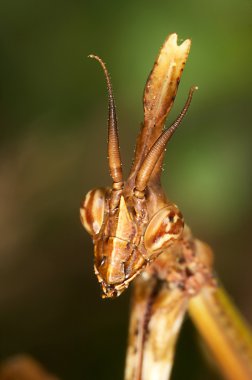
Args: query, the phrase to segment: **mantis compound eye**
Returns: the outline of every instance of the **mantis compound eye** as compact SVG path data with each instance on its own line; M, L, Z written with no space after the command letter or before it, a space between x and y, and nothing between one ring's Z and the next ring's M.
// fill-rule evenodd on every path
M91 236L98 234L100 230L103 223L105 206L105 190L100 188L101 189L94 189L88 192L81 206L80 211L80 215L81 221L84 227Z
M170 246L173 242L180 238L183 231L184 224L183 217L176 205L170 205L161 209L153 216L148 225L145 232L144 237L144 244L147 251L151 254L155 253L159 253Z

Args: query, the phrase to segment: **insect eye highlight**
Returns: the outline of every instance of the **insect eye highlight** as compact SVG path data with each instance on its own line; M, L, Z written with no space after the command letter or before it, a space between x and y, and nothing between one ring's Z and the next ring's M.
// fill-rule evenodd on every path
M163 250L167 248L175 241L180 238L183 231L184 224L183 217L176 205L170 205L165 207L160 210L153 216L148 225L145 232L144 239L144 243L145 247L149 252L154 253L158 253Z
M105 189L94 189L88 192L81 206L80 211L80 218L82 223L84 227L91 236L95 235L99 233L103 223L105 206Z

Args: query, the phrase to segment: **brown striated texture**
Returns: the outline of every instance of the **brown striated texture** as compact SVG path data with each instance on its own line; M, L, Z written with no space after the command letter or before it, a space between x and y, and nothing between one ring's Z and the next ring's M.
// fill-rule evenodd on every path
M182 110L179 115L169 128L163 131L152 146L149 151L145 157L141 166L136 176L135 187L138 192L144 192L148 183L157 182L160 176L156 177L157 173L158 174L161 167L160 162L164 153L165 148L167 144L170 140L174 133L180 125L188 110L191 102L194 91L198 89L197 85L190 88L190 90L185 104ZM159 165L157 167L158 171L155 171L155 167L159 161Z
M100 230L103 222L105 205L105 189L96 189L89 191L84 200L81 206L80 211L80 216L81 222L86 230L92 235L97 234Z
M110 170L113 181L112 187L104 192L99 189L91 191L87 196L81 211L81 218L84 226L91 235L94 243L94 265L95 273L101 285L104 298L119 296L135 278L135 288L132 306L125 376L125 380L168 380L171 372L175 347L181 324L189 302L191 314L199 330L209 346L213 349L215 355L228 379L237 380L247 380L252 378L251 370L247 359L252 356L252 343L243 337L249 332L240 334L242 322L236 323L237 316L230 312L227 318L223 318L223 300L218 299L217 283L212 270L213 257L211 249L205 244L193 237L190 230L184 223L182 215L178 207L167 199L160 185L160 172L165 146L184 117L189 107L193 93L198 87L191 87L187 100L181 112L169 129L162 132L165 120L172 106L190 47L191 41L187 40L178 47L176 34L171 34L163 45L146 84L144 95L144 123L137 141L135 160L129 178L123 182L121 177L116 119L111 85L104 63L96 57L103 66L108 84L110 105L109 110L108 143ZM245 341L247 354L243 355L241 348ZM234 365L224 365L220 362L226 354L225 361ZM210 333L205 331L208 325Z
M160 51L160 52L148 79L146 85L144 95L144 123L146 124L158 126L164 122L164 119L169 111L173 103L177 90L180 79L186 60L188 56L191 43L190 40L186 40L180 45L177 44L177 34L173 34L169 35Z
M173 362L174 351L181 324L186 310L187 300L179 289L173 291L169 291L165 283L154 277L139 276L135 283L134 295L132 300L131 315L125 374L125 380L151 380L156 379L163 380L167 380L171 371Z
M131 316L125 374L125 380L168 380L172 369L176 342L189 300L200 292L203 287L207 286L214 289L216 284L212 274L212 267L208 258L210 254L203 243L195 241L187 225L181 240L165 251L136 279L131 309Z
M164 207L160 210L153 216L148 225L145 232L144 241L146 249L152 252L158 252L163 251L167 248L182 235L184 225L182 216L180 212L176 206L172 205Z
M177 44L177 34L174 33L168 36L160 51L146 84L144 94L144 122L140 133L137 142L134 164L131 171L131 176L135 176L135 175L149 150L160 135L164 126L165 120L173 104L183 70L185 64L189 53L191 42L188 38L180 45ZM152 176L160 175L160 163L159 161Z
M171 34L166 40L159 54L146 84L144 95L144 126L139 136L133 172L124 183L122 177L116 114L111 82L105 64L98 56L92 55L101 65L104 71L107 83L109 99L108 146L110 174L113 180L112 188L105 190L101 189L93 190L87 194L80 211L82 224L92 236L94 244L94 269L103 291L103 297L112 297L119 296L128 286L130 282L165 250L179 239L183 231L183 221L182 216L178 208L167 200L160 186L158 177L154 182L151 174L154 167L155 176L155 165L165 148L165 144L161 135L165 119L173 103L183 69L190 47L190 40L184 41L181 45L177 45L177 34ZM179 116L165 135L166 142L172 135L187 111L194 90L191 89L187 102ZM155 156L156 149L154 149L147 164L148 170L145 176L145 166L141 167L144 157L158 136L163 140L158 145L158 157ZM161 210L165 208L171 212L171 217Z
M122 166L120 154L119 141L117 122L116 110L111 81L105 64L100 57L91 54L89 57L97 60L100 64L104 72L107 84L109 103L108 128L108 155L110 175L115 183L122 183Z

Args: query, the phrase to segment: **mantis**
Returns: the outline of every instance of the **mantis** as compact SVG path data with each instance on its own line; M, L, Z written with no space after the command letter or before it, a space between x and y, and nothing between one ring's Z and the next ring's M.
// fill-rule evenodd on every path
M108 163L113 185L109 188L100 188L89 191L81 205L80 214L82 224L92 237L94 245L94 271L101 286L103 298L118 297L134 279L134 284L125 372L125 380L168 380L171 374L177 338L185 315L188 312L200 334L212 353L225 379L236 380L252 380L252 338L246 323L232 304L213 271L213 252L208 245L195 238L190 229L185 223L181 211L165 194L161 184L162 164L166 146L186 115L197 87L191 87L185 104L179 115L169 128L165 128L165 122L173 104L191 45L189 38L178 46L176 33L174 33L168 36L161 49L146 83L143 100L144 110L144 120L137 140L133 164L127 180L123 175L119 144L115 103L110 78L106 67L101 58L95 55L89 56L100 63L106 78L109 99L108 132Z

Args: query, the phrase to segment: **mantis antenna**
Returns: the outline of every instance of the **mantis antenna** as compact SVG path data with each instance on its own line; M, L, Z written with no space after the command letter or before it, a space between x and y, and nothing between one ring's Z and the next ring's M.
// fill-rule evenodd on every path
M113 93L111 81L105 64L99 56L91 54L89 57L97 60L100 64L104 72L106 79L108 92L109 102L108 127L108 152L109 168L110 174L116 187L117 188L121 188L123 184L121 156L120 155L119 140L117 124L117 120L115 103Z

